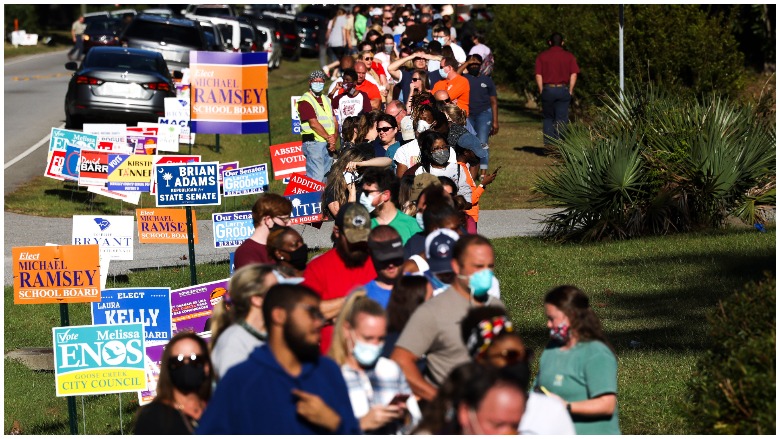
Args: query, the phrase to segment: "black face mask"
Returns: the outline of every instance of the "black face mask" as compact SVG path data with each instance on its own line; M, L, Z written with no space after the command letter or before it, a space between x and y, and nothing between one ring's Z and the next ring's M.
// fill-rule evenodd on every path
M175 388L186 394L199 390L206 378L205 370L203 365L194 365L189 363L185 363L175 369L170 369L171 380Z
M308 247L305 243L299 247L299 248L292 252L287 252L290 254L290 258L288 262L296 269L300 271L304 270L306 268L308 257Z
M471 66L467 68L468 73L472 75L473 76L478 76L479 74L480 68L479 66L475 67L471 67Z

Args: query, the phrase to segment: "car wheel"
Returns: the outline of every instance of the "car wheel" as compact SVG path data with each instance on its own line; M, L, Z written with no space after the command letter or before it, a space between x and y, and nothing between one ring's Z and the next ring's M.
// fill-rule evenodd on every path
M65 116L65 127L68 129L81 129L83 126L83 118L70 114L66 109Z

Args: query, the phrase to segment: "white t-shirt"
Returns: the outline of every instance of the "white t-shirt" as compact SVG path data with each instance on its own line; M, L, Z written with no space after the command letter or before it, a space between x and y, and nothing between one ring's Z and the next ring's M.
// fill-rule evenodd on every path
M347 23L347 19L346 15L342 15L337 17L329 22L328 25L330 32L328 40L328 47L342 47L346 46L346 42L344 38L343 30Z
M400 146L392 159L397 163L405 165L410 168L420 162L420 154L421 154L419 145L416 139ZM450 147L450 156L447 163L457 163L456 156L454 149Z
M576 434L572 420L564 405L557 400L542 394L535 392L530 392L525 411L522 417L518 430L523 435L563 435L570 436Z
M252 351L264 343L258 339L238 324L232 324L220 335L215 345L211 354L211 359L215 372L220 379L225 376L228 370L234 366L247 360Z
M454 57L458 63L463 63L466 61L467 57L465 52L460 46L455 43L450 43L448 46L452 48Z
M462 195L468 203L472 203L472 191L467 179L466 173L457 163L448 162L445 168L441 169L430 166L430 173L435 176L444 176L453 180L458 185L458 195ZM421 165L415 172L415 175L419 175L426 172ZM450 147L450 157L454 156L454 150Z

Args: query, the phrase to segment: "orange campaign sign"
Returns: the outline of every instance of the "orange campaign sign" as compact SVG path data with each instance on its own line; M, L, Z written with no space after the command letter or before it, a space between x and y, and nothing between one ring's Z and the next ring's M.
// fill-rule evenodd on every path
M37 304L101 302L99 245L60 245L60 246L13 247L12 253L14 292L14 304Z
M268 84L267 52L241 53L211 52L192 52L190 58L191 98L191 131L197 133L226 134L256 134L268 132L268 105L266 92Z
M146 244L154 243L159 244L188 244L187 234L186 209L168 208L153 208L151 209L136 209L136 214L138 226L139 243ZM196 219L194 213L192 217L193 224L194 244L198 244L198 235Z

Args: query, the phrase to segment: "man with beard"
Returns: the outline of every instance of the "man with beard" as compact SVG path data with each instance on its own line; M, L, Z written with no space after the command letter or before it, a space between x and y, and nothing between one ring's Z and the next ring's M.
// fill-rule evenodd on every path
M387 225L380 225L373 228L369 236L368 243L372 260L378 277L365 285L366 296L380 304L386 310L394 283L402 273L401 268L404 262L404 246L400 235L395 229Z
M267 292L262 309L268 332L268 343L252 352L248 360L231 368L219 384L215 393L201 419L196 434L254 434L265 435L360 434L359 424L354 417L345 381L336 362L319 354L320 328L324 319L319 309L320 299L311 289L299 285L277 284Z
M302 284L314 290L322 299L320 309L325 319L325 324L322 329L322 339L320 345L320 350L324 355L329 349L333 332L333 323L343 306L346 297L353 288L364 285L374 279L377 275L369 255L367 242L371 227L371 218L365 207L356 203L347 203L340 209L334 223L333 234L334 248L311 260L307 266Z

